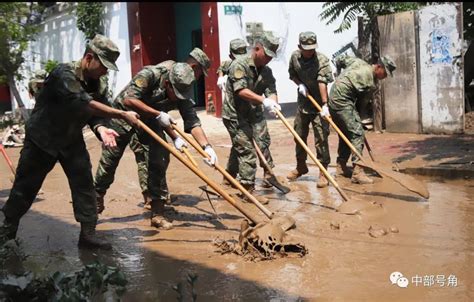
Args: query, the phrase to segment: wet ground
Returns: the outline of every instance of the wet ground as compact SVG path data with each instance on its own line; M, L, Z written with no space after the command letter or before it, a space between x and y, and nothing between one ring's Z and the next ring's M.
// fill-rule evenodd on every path
M149 226L148 212L143 211L133 152L127 150L117 171L116 180L106 196L106 209L100 219L98 229L113 242L114 248L111 252L94 252L78 250L79 224L74 221L69 189L65 175L59 165L49 174L43 186L43 192L22 220L19 235L26 254L30 255L27 266L36 271L73 271L97 259L122 268L130 283L124 301L174 301L179 294L172 287L181 282L184 295L189 298L187 276L191 273L198 276L194 289L199 301L295 301L306 300L329 301L473 301L474 295L474 182L469 179L451 180L439 177L417 177L427 184L431 197L425 200L388 179L375 178L374 185L355 185L341 175L335 179L354 202L363 206L360 215L344 215L334 211L343 201L333 187L316 190L318 168L308 160L310 173L290 184L292 191L284 196L275 189L264 189L258 186L258 192L269 198L268 208L278 213L290 214L296 221L296 228L287 233L295 240L305 244L310 252L303 258L286 258L253 263L233 254L220 255L212 243L217 238L228 240L237 239L242 215L222 199L211 198L218 217L200 188L205 183L173 158L168 173L168 181L177 214L173 214L175 229L168 231L160 231ZM421 137L371 133L368 137L378 161L387 162L395 157L427 164L443 156L439 150L416 149L412 141ZM291 135L277 119L268 122L272 139L271 149L278 175L285 176L294 166L294 143ZM227 160L230 142L221 121L202 114L204 127L223 165ZM0 204L5 203L11 185L6 176L9 172L4 162L0 161ZM95 172L101 148L99 142L88 132L87 142ZM391 272L399 272L410 281L406 289L390 282ZM222 177L199 161L201 167L209 177L220 183ZM331 133L330 142L332 162L336 159L337 137ZM6 150L15 164L18 159L20 148ZM263 220L264 216L251 204L243 205ZM259 183L264 172L259 168L257 175ZM331 165L329 170L334 176L335 168ZM425 136L430 139L443 137Z

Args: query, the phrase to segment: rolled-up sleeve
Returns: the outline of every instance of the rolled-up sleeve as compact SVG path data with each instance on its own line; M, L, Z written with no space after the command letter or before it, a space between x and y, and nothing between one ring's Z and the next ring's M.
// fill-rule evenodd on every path
M236 92L242 89L248 88L249 87L249 83L248 72L243 64L234 61L235 63L231 65L229 72L229 78L232 84L233 91Z
M323 56L322 55L319 61L319 67L317 79L318 82L328 84L334 81L332 70L330 63L327 57Z
M196 127L201 126L201 122L195 110L193 101L189 100L180 100L178 103L178 109L183 120L184 126L184 130L186 133L190 133L193 128Z

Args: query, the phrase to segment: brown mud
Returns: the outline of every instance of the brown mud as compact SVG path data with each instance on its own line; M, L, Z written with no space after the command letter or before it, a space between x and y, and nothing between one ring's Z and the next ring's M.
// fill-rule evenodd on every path
M296 221L296 228L288 231L293 241L305 244L308 252L304 257L286 257L269 261L253 262L233 253L220 254L214 243L216 239L238 242L242 215L221 198L210 195L218 220L203 191L199 189L204 183L175 159L171 160L168 176L169 190L174 196L172 205L177 212L170 212L175 228L166 232L150 227L149 214L143 209L133 153L127 149L117 170L116 179L106 196L106 209L100 217L98 228L114 245L110 252L78 250L79 225L74 219L69 188L64 173L58 164L47 177L42 193L22 220L18 234L26 254L30 255L26 264L29 269L40 272L60 270L66 272L74 271L96 259L121 267L130 283L123 301L175 301L178 293L172 288L192 273L197 275L194 289L199 301L424 301L472 301L474 297L474 273L472 269L474 261L474 183L469 180L447 180L440 178L416 177L426 184L432 196L427 200L409 191L393 181L373 176L376 183L369 185L355 185L347 178L337 175L336 180L349 196L357 211L353 216L341 213L342 199L334 187L316 189L319 170L308 161L310 172L296 181L287 183L292 191L285 195L274 188L262 188L263 169L259 168L257 175L257 192L270 199L268 208L279 215L291 215ZM280 177L285 176L295 166L293 137L277 119L268 122L272 140L271 150L276 166L273 171ZM218 154L221 165L226 165L230 141L220 121L204 117L203 125ZM0 161L0 207L6 201L11 185L8 179L8 167ZM88 132L87 141L94 172L100 155L100 143ZM389 278L392 272L400 272L411 282L406 289L392 284ZM456 275L458 286L442 286L436 283L436 275ZM435 284L430 286L415 285L410 281L415 276L435 275ZM223 177L198 160L199 167L214 181L221 183ZM377 140L369 138L378 160L389 162L393 154L377 152ZM331 162L335 162L338 136L330 135ZM242 205L265 222L266 217L252 204ZM10 148L6 151L16 165L20 148ZM307 145L314 150L311 134ZM329 172L335 177L335 169L330 165ZM194 158L199 159L198 154L192 151Z

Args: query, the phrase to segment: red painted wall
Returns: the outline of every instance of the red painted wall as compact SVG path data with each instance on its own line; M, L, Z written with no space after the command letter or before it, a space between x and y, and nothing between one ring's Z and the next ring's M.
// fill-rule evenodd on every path
M211 66L209 70L208 75L205 80L205 88L206 110L208 110L209 103L208 105L209 98L212 98L215 108L215 113L216 117L221 117L222 102L222 98L220 90L217 86L217 70L220 64L219 41L218 21L217 6L217 2L201 2L201 13L203 50L209 57L211 61Z

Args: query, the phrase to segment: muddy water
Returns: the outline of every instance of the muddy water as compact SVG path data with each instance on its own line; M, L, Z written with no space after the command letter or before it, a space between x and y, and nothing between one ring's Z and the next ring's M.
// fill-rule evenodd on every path
M429 202L392 181L378 178L373 185L356 186L341 176L335 179L355 203L364 205L357 215L344 215L336 211L343 202L335 188L316 189L317 169L310 165L310 173L290 185L293 191L285 196L272 189L258 191L270 199L269 208L278 213L290 214L295 218L297 228L287 233L294 239L305 244L310 252L304 257L252 263L231 254L221 255L216 253L211 241L217 237L228 240L237 238L242 216L224 201L216 198L211 199L220 219L216 218L211 206L198 187L204 183L188 171L183 172L181 163L172 161L168 175L171 193L178 193L175 200L174 230L160 232L149 226L148 214L141 209L137 178L130 172L136 169L133 154L127 151L117 172L117 179L106 198L106 210L100 218L98 229L113 241L114 249L110 252L79 251L76 245L79 232L78 224L74 221L67 182L61 169L57 166L48 177L43 188L44 193L21 222L19 235L26 253L31 255L26 267L38 271L73 271L97 259L122 268L130 283L124 301L163 301L176 300L178 294L172 287L181 282L184 296L190 297L189 285L186 280L189 273L198 275L194 289L199 301L291 301L306 300L329 301L473 301L474 225L473 181L451 181L423 178L431 194ZM275 151L277 175L285 175L292 167L292 149ZM390 284L389 275L395 271L403 274L410 282L406 289ZM457 278L457 286L440 285L438 275L448 278L451 274ZM9 185L2 182L0 189L0 204L6 201ZM92 162L97 163L99 151L96 145L91 151ZM219 182L222 177L202 166L210 177ZM228 148L216 148L220 158L225 158ZM426 283L414 284L417 276L427 276ZM254 214L259 212L251 205L245 204ZM1 175L9 171L0 166ZM434 276L434 284L430 284L429 276ZM257 177L263 177L260 169ZM13 154L12 161L18 158Z

